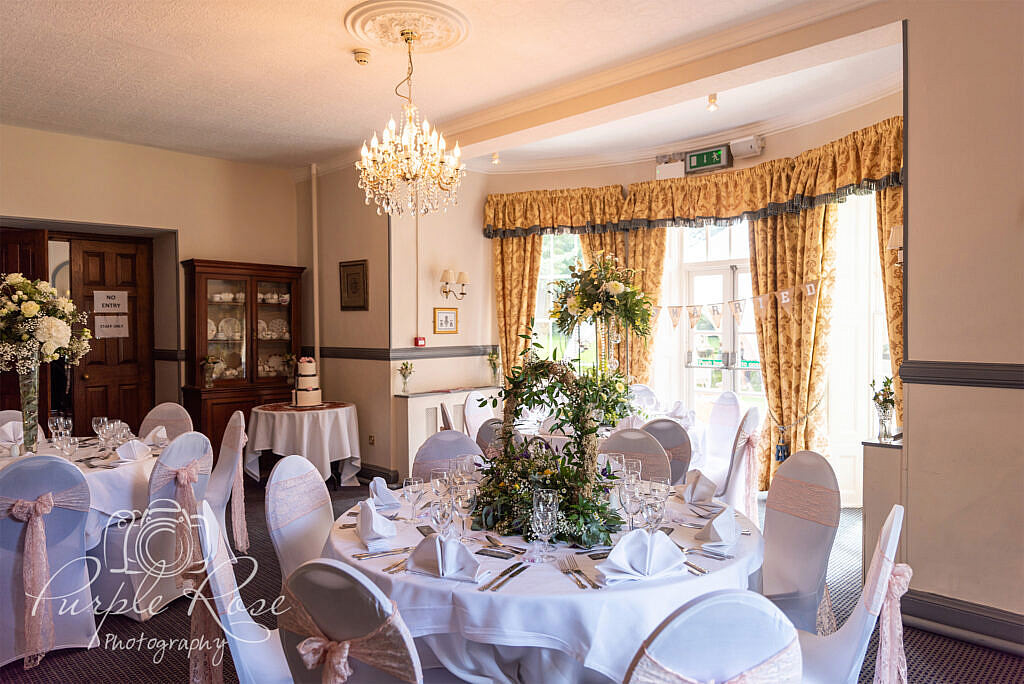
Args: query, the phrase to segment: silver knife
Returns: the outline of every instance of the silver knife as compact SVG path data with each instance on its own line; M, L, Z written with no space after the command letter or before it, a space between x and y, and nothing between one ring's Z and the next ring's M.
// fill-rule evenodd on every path
M505 577L502 581L491 588L490 591L494 592L500 589L513 578L525 571L530 566L524 565L518 569L514 572Z
M687 560L688 561L684 561L685 565L697 571L702 574L708 574L709 572L708 570Z
M376 558L399 554L412 551L414 547L405 547L401 548L378 552L368 553L361 553L353 554L352 557L358 560L363 560Z
M496 583L504 577L518 568L524 565L522 562L517 562L512 564L491 580L484 585L478 588L478 591L485 591L491 588Z

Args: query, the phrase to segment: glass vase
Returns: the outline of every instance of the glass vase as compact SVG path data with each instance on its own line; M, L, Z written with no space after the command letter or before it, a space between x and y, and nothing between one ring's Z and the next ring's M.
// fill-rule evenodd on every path
M891 421L893 412L892 407L884 407L875 405L878 416L878 442L888 442L892 441Z
M402 394L408 394L409 392L408 385L409 377L407 376L402 376Z
M38 438L38 409L39 387L39 365L35 364L27 372L19 373L19 385L22 417L23 423L23 452L35 452Z

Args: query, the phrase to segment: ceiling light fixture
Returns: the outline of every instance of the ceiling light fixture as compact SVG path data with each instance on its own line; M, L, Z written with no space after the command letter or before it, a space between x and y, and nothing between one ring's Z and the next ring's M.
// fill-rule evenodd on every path
M708 112L713 112L718 110L717 97L717 93L710 93L707 99L708 103L706 108Z
M408 49L408 69L406 78L395 87L395 94L407 101L403 106L403 119L400 131L393 118L390 119L379 141L375 130L368 147L364 141L361 151L361 160L354 165L360 172L358 187L365 190L366 204L372 199L377 205L377 213L385 212L392 216L400 216L405 210L424 215L457 201L457 192L466 167L460 162L460 150L457 142L450 153L446 153L446 142L443 136L425 120L421 122L418 109L412 101L413 44L419 37L412 29L403 29L400 34ZM407 95L402 95L398 90L403 84L407 84Z
M492 154L491 161L492 165L500 165L501 163L499 152L495 152Z

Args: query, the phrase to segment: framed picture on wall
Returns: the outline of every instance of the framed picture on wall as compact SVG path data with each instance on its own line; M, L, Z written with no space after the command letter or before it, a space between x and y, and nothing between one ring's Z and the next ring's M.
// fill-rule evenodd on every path
M359 260L339 262L340 276L340 307L342 311L369 311L368 288L368 260Z
M435 307L433 310L434 316L434 321L433 328L434 334L454 334L458 333L458 308L439 308Z

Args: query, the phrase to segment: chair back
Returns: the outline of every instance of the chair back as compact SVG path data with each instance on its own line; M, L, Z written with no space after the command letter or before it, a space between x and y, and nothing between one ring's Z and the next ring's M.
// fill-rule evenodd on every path
M764 558L763 569L764 593L771 595L777 593L808 596L806 616L790 615L804 631L814 631L817 607L823 597L828 562L840 519L841 506L838 482L832 467L824 457L812 451L798 451L783 462L775 473L767 495L764 525Z
M10 422L23 423L23 413L19 410L2 410L0 413L0 427ZM37 423L38 430L37 434L39 438L45 438L46 434L43 430L42 425Z
M747 450L749 437L759 435L760 421L759 410L755 407L751 407L744 415L734 435L728 469L724 483L720 485L717 495L723 497L728 504L749 516L750 514L743 500L745 489L746 477L748 473ZM756 458L756 444L754 444L755 453L751 455Z
M412 477L422 477L428 483L431 469L441 467L446 467L449 459L467 455L478 456L482 459L483 452L475 442L463 433L450 430L446 430L434 434L427 438L418 450L415 456L412 471Z
M487 447L496 442L500 442L502 428L503 424L502 420L495 418L491 418L484 421L478 429L475 435L475 441L479 448L485 453Z
M494 418L494 414L489 400L480 391L473 391L468 394L464 404L464 429L467 435L474 439L476 438L482 425L488 420ZM483 406L480 405L482 401L488 402Z
M713 405L705 435L702 471L715 482L723 484L727 477L732 454L731 450L740 421L740 407L738 396L729 390L718 395Z
M233 485L238 471L241 467L243 449L247 440L244 416L241 411L235 411L231 416L225 428L216 465L210 477L206 492L206 500L210 502L216 511L219 507L222 512L231 494Z
M641 478L648 480L652 477L671 477L671 470L667 453L655 438L644 430L629 428L614 433L605 440L599 447L599 453L621 453L626 457L635 457L641 459Z
M379 669L369 662L375 658L352 658L358 648L353 644L348 662L354 672L349 682L370 682L379 683L405 681L423 682L423 675L419 655L411 634L391 600L376 584L355 568L336 560L322 558L306 562L289 575L285 582L285 592L292 608L279 618L280 636L286 659L296 682L321 682L321 668L307 670L298 651L299 644L310 635L310 629L335 642L355 640L375 632L382 637L380 664L386 663L407 673L408 679L399 679L385 669ZM299 634L296 620L307 622Z
M656 412L660 406L660 402L654 391L647 384L634 384L629 387L632 398L632 404L637 408L649 413Z
M453 430L453 422L451 418L450 412L445 402L440 402L441 426L441 430Z
M193 431L193 425L190 415L181 405L173 402L165 402L156 406L148 412L140 425L138 433L141 437L145 437L155 428L161 425L165 427L168 439L172 440L185 433Z
M633 414L622 419L616 424L612 431L612 433L627 429L642 429L645 422L644 417L638 414Z
M898 545L904 517L904 508L898 504L893 506L880 532L865 579L865 584L861 597L849 618L838 631L824 638L834 642L838 647L829 650L832 660L830 669L839 675L836 680L853 684L857 682L863 661L884 600Z
M625 681L630 684L676 681L681 677L697 682L727 682L745 673L759 673L750 680L798 684L802 674L800 648L796 630L782 612L767 599L751 591L730 589L707 593L683 605L663 621L645 641L631 663Z
M302 456L290 455L278 461L271 472L266 489L266 510L267 528L280 565L282 579L286 577L297 567L307 560L320 557L334 522L334 514L329 492L319 472L313 464Z
M4 627L0 632L0 667L29 654L26 649L25 600L36 601L25 596L24 568L29 522L16 519L8 507L16 500L32 501L47 493L53 494L55 501L52 510L42 516L45 533L45 553L50 575L43 578L49 598L41 602L36 613L48 612L52 618L54 630L53 648L87 647L95 632L89 571L85 550L85 529L89 508L89 491L82 472L69 462L54 456L32 456L12 463L0 471L0 622Z
M199 461L198 479L192 486L196 502L204 500L212 469L213 459L212 447L208 438L199 432L186 432L173 439L159 456L150 477L149 486L149 501L152 509L154 502L175 499L176 479L160 475L161 469L174 470L187 466L194 461Z
M273 654L277 645L271 642L279 637L253 620L239 593L231 558L224 542L225 532L220 526L216 515L208 501L201 503L199 532L210 595L206 600L212 599L219 623L228 645L240 684L255 684L266 681L279 681L272 678L267 670L275 664L268 662L268 655ZM198 602L192 610L206 610L207 607Z
M667 418L658 418L646 423L642 429L654 437L667 453L670 462L671 482L674 486L683 482L688 471L692 453L691 443L687 431L677 422Z

